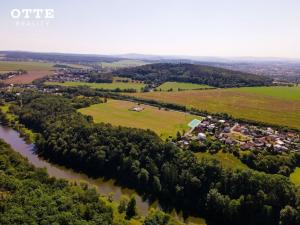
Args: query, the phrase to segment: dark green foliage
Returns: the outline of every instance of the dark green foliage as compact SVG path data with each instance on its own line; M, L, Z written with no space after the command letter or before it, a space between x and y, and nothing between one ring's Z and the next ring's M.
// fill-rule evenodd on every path
M93 72L88 75L89 77L89 82L102 83L112 83L113 81L113 76L112 74L104 73L97 73Z
M128 68L119 70L113 73L118 76L122 76L131 78L135 80L141 80L147 83L155 83L159 84L167 81L188 82L201 84L205 84L216 87L231 87L252 86L256 86L271 85L272 81L271 79L266 77L242 72L213 67L200 65L187 64L156 63L158 64L150 64L132 68Z
M279 175L272 175L256 172L252 170L234 171L222 169L216 161L197 160L191 151L184 151L172 143L165 143L156 135L152 132L139 129L116 127L106 124L94 124L87 118L76 112L70 101L60 97L45 97L35 98L23 107L19 113L20 119L25 125L32 128L41 133L37 141L38 153L49 159L76 169L80 169L91 175L113 177L127 186L133 187L148 195L158 198L166 205L179 208L188 212L203 215L212 220L224 225L228 224L235 225L244 224L249 225L262 223L266 225L279 224L280 216L280 211L288 205L296 209L296 190L287 177Z
M89 225L100 224L107 225L116 224L113 220L113 216L112 209L101 200L94 189L89 189L79 186L69 185L67 181L49 178L45 170L39 169L35 169L22 157L9 148L9 146L0 140L0 225L27 224L82 224ZM117 224L123 224L122 222Z
M250 152L252 153L242 155L241 157L241 161L248 165L249 167L259 171L263 171L267 173L275 174L279 174L287 176L289 176L292 171L300 164L300 153L290 153L287 155L281 155L275 154L273 155L267 152Z
M135 216L137 215L136 202L135 198L133 197L132 196L128 203L126 209L126 219L130 219Z

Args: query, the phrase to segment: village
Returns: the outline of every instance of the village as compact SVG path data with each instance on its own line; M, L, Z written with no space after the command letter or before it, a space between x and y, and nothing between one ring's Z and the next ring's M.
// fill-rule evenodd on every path
M290 152L295 152L300 151L300 136L298 132L290 131L280 131L270 127L260 127L244 123L240 123L230 120L225 120L214 118L211 116L207 116L201 120L195 119L188 124L190 130L184 134L178 144L183 147L188 146L193 141L199 141L200 144L205 144L208 138L214 138L226 145L238 146L242 150L257 150L261 151L265 150L271 152L277 153Z

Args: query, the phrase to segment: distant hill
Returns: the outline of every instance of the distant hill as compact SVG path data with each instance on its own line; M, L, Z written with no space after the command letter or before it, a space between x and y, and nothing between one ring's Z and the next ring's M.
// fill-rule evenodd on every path
M100 55L86 54L80 54L58 53L42 53L36 52L14 51L0 51L0 55L6 60L17 61L29 61L27 60L42 61L58 62L69 63L92 63L107 62L109 63L114 62L120 60L120 59L115 57L109 56Z
M219 68L210 66L198 65L183 63L174 64L168 63L158 63L154 64L150 64L132 68L121 69L114 72L115 75L119 76L128 77L137 80L141 80L147 83L162 83L167 81L188 82L200 84L206 84L211 86L220 87L231 87L254 86L260 86L271 85L272 81L270 78L263 76L242 72Z

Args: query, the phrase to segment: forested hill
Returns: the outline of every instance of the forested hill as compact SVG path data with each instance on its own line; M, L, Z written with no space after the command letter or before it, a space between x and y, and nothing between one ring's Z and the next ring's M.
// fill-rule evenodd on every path
M193 82L192 83L206 84L217 87L230 87L253 86L260 86L269 85L273 82L271 79L266 77L243 72L235 71L219 68L208 66L189 64L185 64L158 63L156 64L150 64L132 68L128 68L119 70L114 72L117 76L129 77L136 80L141 80L147 83L162 83L166 81Z

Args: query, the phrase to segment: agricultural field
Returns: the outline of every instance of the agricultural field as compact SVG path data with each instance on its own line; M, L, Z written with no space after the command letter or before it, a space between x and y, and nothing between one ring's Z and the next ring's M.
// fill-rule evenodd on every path
M199 159L214 159L220 162L221 166L225 168L234 169L247 169L248 167L237 158L233 155L229 153L224 153L220 151L219 152L215 154L207 153L209 152L201 153L195 153L196 157Z
M3 72L3 73L13 71L20 69L26 70L28 72L25 74L20 75L4 80L4 83L9 84L28 84L32 82L33 80L38 79L54 73L50 70L54 70L53 65L55 65L50 63L36 62L32 62L4 61L0 61L0 73Z
M256 94L273 97L280 98L286 100L293 100L300 101L300 86L296 86L292 87L284 86L286 87L280 86L282 87L254 87L240 88L238 89L242 92L253 94Z
M187 125L192 119L196 118L200 119L199 117L184 113L180 112L172 111L168 111L154 107L146 105L139 105L143 110L138 112L129 110L138 105L132 102L116 100L111 100L109 99L107 103L96 104L86 108L80 109L78 111L84 114L92 116L95 122L99 123L101 122L110 123L116 126L122 126L138 128L154 130L161 138L165 139L172 135L174 138L178 130L182 133L183 130L187 131L189 129Z
M0 61L0 71L17 71L15 70L22 69L28 71L42 71L49 70L53 69L53 65L55 64L48 63L36 62L31 62L5 61Z
M139 60L122 60L118 61L109 63L105 62L101 62L100 64L103 68L116 69L124 68L129 67L141 66L147 64L146 62Z
M290 179L295 185L299 186L300 184L300 167L297 167L294 172L290 174Z
M182 82L166 82L156 88L159 91L168 91L172 89L172 91L184 90L188 90L203 89L213 88L213 87L206 85L202 84L198 84Z
M9 84L29 84L33 82L34 80L42 78L46 76L54 74L53 73L53 71L28 71L28 73L16 76L13 77L8 79L4 80L4 83Z
M54 85L70 87L75 86L88 86L92 88L105 89L109 90L113 90L119 88L120 90L129 89L134 89L138 91L142 90L140 89L146 86L144 85L146 84L134 82L122 82L104 83L98 83L80 82L63 82L65 83L57 82L46 82L43 84L54 86Z
M158 101L174 103L181 105L185 105L190 108L192 107L214 113L221 112L227 113L237 118L242 118L260 121L274 124L287 126L300 129L300 87L251 87L247 88L216 89L212 90L195 90L180 92L157 92L139 93L129 94L139 98L154 99Z

